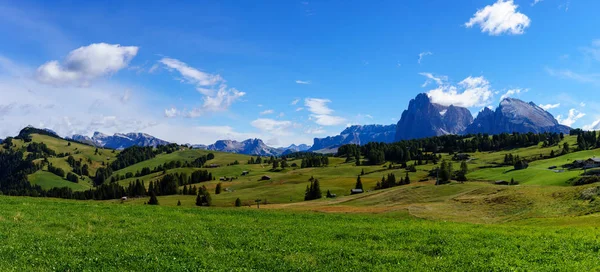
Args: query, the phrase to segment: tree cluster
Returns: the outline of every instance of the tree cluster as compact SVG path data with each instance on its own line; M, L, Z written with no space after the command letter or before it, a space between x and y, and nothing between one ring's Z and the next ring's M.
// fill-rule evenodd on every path
M329 159L327 155L312 153L306 153L306 156L302 157L301 165L301 169L302 168L323 167L328 165L329 163Z
M319 180L312 177L309 179L310 185L307 185L304 198L305 201L318 199L322 198L322 193L320 187Z
M405 178L401 178L398 181L393 173L388 174L387 177L382 177L381 181L377 182L375 189L377 190L381 189L385 189L397 186L406 185L410 184L410 178L407 171Z
M211 206L212 202L212 198L211 198L210 194L205 186L201 186L199 191L197 195L196 202L196 206Z
M152 147L131 146L125 149L118 154L116 160L111 163L110 168L115 171L135 164L156 157Z

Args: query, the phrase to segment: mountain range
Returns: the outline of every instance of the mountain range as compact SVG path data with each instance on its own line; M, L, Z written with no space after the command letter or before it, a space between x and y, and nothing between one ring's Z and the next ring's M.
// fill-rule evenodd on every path
M478 115L474 122L464 131L468 134L482 133L493 134L497 134L505 132L514 132L525 133L529 132L540 133L546 132L565 133L569 133L570 127L559 124L557 120L548 112L543 109L532 102L527 103L521 100L512 98L505 98L500 103L499 107L494 111L488 108L484 108Z
M87 136L77 134L66 138L83 143L89 144L94 146L115 149L123 149L134 145L141 146L151 146L155 147L161 145L166 145L170 143L150 135L143 133L129 133L125 134L117 133L111 136L104 134L100 132L95 132L91 138Z
M355 144L362 145L371 142L392 142L396 133L396 125L355 125L348 127L341 132L340 135L323 138L315 138L312 146L308 151L318 151L335 148L345 144Z
M276 148L267 146L261 139L254 138L239 142L234 140L219 140L212 144L207 146L204 149L217 151L228 152L252 155L269 156L276 156L283 155L295 152L307 151L311 147L304 144L298 145L292 144L291 146L282 148Z
M399 121L396 125L385 126L377 125L353 126L346 129L339 135L322 138L315 138L313 146L310 151L326 150L330 151L341 145L348 144L365 144L369 142L390 142L452 134L458 135L484 133L490 134L510 133L514 132L523 133L531 132L536 133L550 132L563 133L569 133L570 128L560 124L551 114L532 102L528 103L514 98L504 98L496 109L492 110L486 107L474 119L470 111L466 108L452 105L446 106L431 102L427 94L419 94L409 102L408 108L404 110Z
M397 124L387 125L355 125L345 128L339 135L322 138L315 138L312 147L304 144L277 148L268 146L260 139L248 139L240 142L233 140L218 140L214 144L206 145L201 144L189 145L193 148L252 155L271 156L276 156L305 151L327 153L336 151L339 146L347 144L354 144L363 145L370 142L390 142L451 134L459 135L484 133L491 134L510 133L514 132L525 133L529 132L538 133L546 132L569 133L570 128L560 124L551 114L532 102L528 103L514 98L504 98L495 110L486 107L478 113L475 120L467 108L453 105L447 106L433 103L427 94L419 94L409 102L408 108L402 112L401 117ZM156 146L170 143L144 133L117 133L111 136L96 131L92 137L81 135L72 135L68 139L100 147L115 149L123 149L134 145L141 146ZM59 137L54 131L48 129L38 130ZM35 128L28 127L23 130L35 130Z

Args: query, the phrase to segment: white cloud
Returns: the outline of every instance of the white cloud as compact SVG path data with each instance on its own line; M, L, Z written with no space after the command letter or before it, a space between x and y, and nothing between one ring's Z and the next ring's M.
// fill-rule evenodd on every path
M285 113L284 112L280 112L278 116L280 118L284 117L285 115Z
M427 79L422 85L421 87L425 87L431 83L435 83L438 85L444 85L442 84L448 80L449 79L445 76L436 76L431 73L427 73L423 72L424 73L419 73L419 75L425 76Z
M263 111L258 114L262 115L266 115L273 114L274 112L274 110L270 109Z
M565 119L562 115L558 115L556 118L559 123L563 125L570 126L571 126L579 119L587 115L575 109L570 109L568 115Z
M182 81L187 83L196 85L196 90L204 95L202 105L181 115L192 118L198 117L207 112L217 112L226 110L235 102L243 97L246 94L234 88L230 88L225 84L225 80L219 75L214 75L200 71L178 60L169 58L164 58L159 61L170 71L176 71L183 77Z
M530 5L533 6L539 3L540 2L544 1L542 0L534 0L532 4Z
M170 70L175 70L179 72L184 79L190 83L195 84L199 86L213 86L219 83L224 81L220 75L214 75L200 71L194 68L187 65L187 64L176 59L168 58L162 58L159 62L166 66Z
M204 102L202 108L204 110L213 112L227 110L234 102L238 100L245 95L245 92L241 92L234 88L230 88L228 89L226 85L222 85L215 96L204 96Z
M539 105L542 109L547 110L558 108L560 105L560 103L555 103L557 104L551 104Z
M301 107L298 107L298 109L297 107L295 111L298 112L303 110L305 108Z
M479 77L473 77L469 76L462 81L458 83L458 86L454 86L444 82L435 89L431 90L427 93L431 100L435 103L448 106L451 105L466 107L485 106L493 96L493 92L490 84L483 76Z
M260 118L251 122L252 126L261 130L261 131L270 133L274 135L283 136L292 134L287 130L293 127L293 123L290 121L280 121L272 119L264 118Z
M591 131L595 131L600 130L600 119L593 122L593 123L589 125L585 125L583 128L584 130Z
M422 52L419 54L418 63L421 64L421 62L425 56L432 55L433 55L433 53L428 51L426 52Z
M157 64L153 64L149 70L148 71L149 73L153 73L157 71L159 69L159 65Z
M57 85L64 85L76 83L85 86L89 85L91 80L114 73L126 67L129 63L136 55L138 51L138 47L134 46L123 46L116 44L97 43L81 47L70 52L65 59L62 64L56 60L50 61L40 66L37 70L36 77L38 81L46 84Z
M332 101L328 99L310 98L306 98L305 101L305 105L311 113L323 115L327 115L333 113L333 110L326 105Z
M179 113L177 109L173 107L172 108L164 110L164 116L168 118L172 118L177 116Z
M296 105L300 100L301 99L296 99L292 101L291 104L292 105Z
M579 104L581 107L585 107L586 105L586 103L582 102Z
M342 117L330 115L335 112L326 105L331 102L329 99L309 98L305 98L305 105L312 114L310 115L311 119L314 119L317 124L324 126L331 126L343 124L346 120Z
M37 67L28 67L15 64L0 55L0 138L17 135L22 128L28 125L52 129L62 136L77 134L91 136L95 130L107 134L133 132L143 132L171 142L182 143L200 143L209 144L221 139L244 140L250 138L270 139L274 134L266 132L250 132L238 131L230 126L194 126L191 120L176 120L164 119L168 115L184 117L194 113L192 111L180 110L175 107L157 108L156 100L163 97L147 93L133 85L126 85L110 80L97 82L83 92L76 86L67 86L57 88L39 82L32 77ZM283 137L276 137L279 145L286 146L302 143L311 144L314 136L299 131ZM134 99L129 99L126 106L122 105L123 90L131 90L131 94L136 94ZM294 123L289 130L297 128Z
M2 100L0 104L0 118L4 118L0 130L0 137L13 136L17 134L19 130L28 125L50 128L62 136L69 136L73 134L84 134L89 135L94 131L101 131L105 133L126 132L137 132L156 125L161 116L160 112L148 111L146 107L142 107L145 98L130 100L128 91L135 92L135 87L102 81L89 87L84 93L78 86L66 85L60 88L45 84L30 76L37 69L28 67L21 67L10 62L0 62L0 96ZM123 105L123 101L127 101L127 106ZM124 95L122 90L126 90Z
M312 83L310 81L296 80L295 83L299 84L308 85Z
M501 96L500 99L501 101L506 98L511 97L515 95L517 95L521 93L522 92L526 92L529 90L527 89L509 89L506 93Z
M310 116L315 119L315 123L316 123L323 126L331 126L340 125L347 121L343 118L338 116L324 115L314 115L314 114Z
M489 5L477 11L474 15L465 25L466 27L470 28L476 25L480 26L482 32L486 32L490 35L512 34L515 35L523 34L525 29L530 26L530 19L524 14L517 11L518 5L514 4L514 0L499 0L492 5Z

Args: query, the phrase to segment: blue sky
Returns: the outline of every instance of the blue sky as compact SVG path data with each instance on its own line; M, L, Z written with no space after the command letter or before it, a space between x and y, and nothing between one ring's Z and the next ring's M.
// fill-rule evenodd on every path
M0 137L14 135L25 125L48 127L62 135L142 131L178 143L211 143L218 139L242 139L258 137L275 146L303 143L311 144L313 138L337 134L349 124L395 124L411 98L424 91L437 103L466 106L475 114L484 107L497 105L502 97L511 96L542 105L567 125L600 130L600 104L595 95L600 85L600 35L598 31L600 2L575 0L379 1L198 1L179 1L175 4L164 1L17 1L0 1L0 124Z

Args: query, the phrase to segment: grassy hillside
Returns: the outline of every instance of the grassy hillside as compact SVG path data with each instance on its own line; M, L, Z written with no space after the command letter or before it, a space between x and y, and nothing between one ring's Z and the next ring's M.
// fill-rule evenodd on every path
M332 271L340 270L375 271L406 270L411 271L433 270L478 271L502 270L569 271L592 271L600 266L598 257L598 232L594 226L599 223L598 217L588 217L584 226L555 227L508 225L479 225L410 219L399 213L393 218L380 215L352 215L256 210L245 208L230 209L145 206L135 206L87 201L71 201L0 196L0 267L3 271L35 271L130 270L154 271L191 270Z
M57 154L70 154L77 161L81 160L83 164L88 164L90 176L94 176L98 168L103 167L103 164L107 165L114 161L119 151L114 150L99 148L45 135L35 134L31 134L31 142L25 142L19 139L12 139L13 144L12 149L23 151L25 157L30 153L26 151L27 146L33 142L38 143L43 143ZM35 173L28 176L29 181L33 184L39 185L44 189L49 189L55 187L67 187L76 190L86 190L92 188L91 178L86 176L80 177L79 183L73 183L66 180L47 171L47 166L44 167ZM62 168L66 173L73 172L72 168L67 162L67 157L50 156L46 159L55 167ZM36 163L41 163L43 159L41 158L34 161ZM4 146L0 144L0 150L4 150Z
M89 182L81 181L79 183L75 183L65 180L65 179L54 174L46 171L38 171L28 176L30 183L41 186L43 189L47 190L53 188L57 188L66 187L70 188L75 191L82 190L86 190L92 188Z
M290 167L273 171L270 164L247 165L250 156L238 154L186 149L167 154L160 154L153 158L116 171L112 176L123 175L129 172L134 174L145 167L153 168L172 161L188 162L212 152L216 157L207 163L220 165L220 168L207 168L217 180L203 183L212 193L220 177L238 177L233 182L223 182L223 187L228 189L220 195L213 195L214 204L220 206L232 206L236 198L240 198L246 203L253 203L256 198L271 203L285 204L303 201L304 192L311 176L320 180L323 195L328 190L339 196L347 196L354 187L357 177L362 170L366 173L360 177L367 190L371 190L382 177L392 173L398 178L406 176L407 172L403 169L387 169L388 163L376 166L355 166L353 162L345 163L345 158L331 158L329 167L307 168ZM538 158L549 154L553 150L558 154L560 147L544 147L538 146L493 152L477 152L471 154L472 158L468 163L470 171L468 175L469 181L491 181L516 179L522 186L537 185L551 185L568 186L569 181L581 175L583 171L577 170L560 172L549 170L549 166L558 166L559 171L562 165L577 159L585 159L600 154L599 150L576 152L550 159L533 161L528 169L516 171L511 167L498 167L506 154L518 155L524 158ZM76 160L91 161L91 176L103 163L108 164L114 160L119 151L99 149L97 155L94 147L75 143L69 145L67 141L43 135L32 134L33 142L43 142L58 153L72 153ZM91 187L91 178L84 177L79 184L73 184L44 170L29 176L30 181L45 188L60 186L66 186L76 190L84 190ZM430 170L440 165L428 164L417 166L417 172L408 173L413 184L432 186L432 178L428 176ZM163 176L163 171L148 175L118 181L124 186L137 179L142 180L148 186L150 182L159 179ZM62 168L67 172L73 171L64 158L48 158L54 166ZM167 170L165 174L182 173L189 175L200 168L178 168ZM165 197L165 202L174 205L178 199L194 198L186 196ZM562 143L568 142L571 146L575 146L576 136L566 136ZM13 144L23 147L28 144L16 139ZM271 177L271 181L259 181L264 174ZM289 165L300 164L300 160L288 161ZM452 156L442 153L444 159L450 161ZM249 175L241 176L242 171L250 171ZM237 160L240 164L227 166ZM455 168L460 164L454 162ZM426 179L429 182L418 182Z

